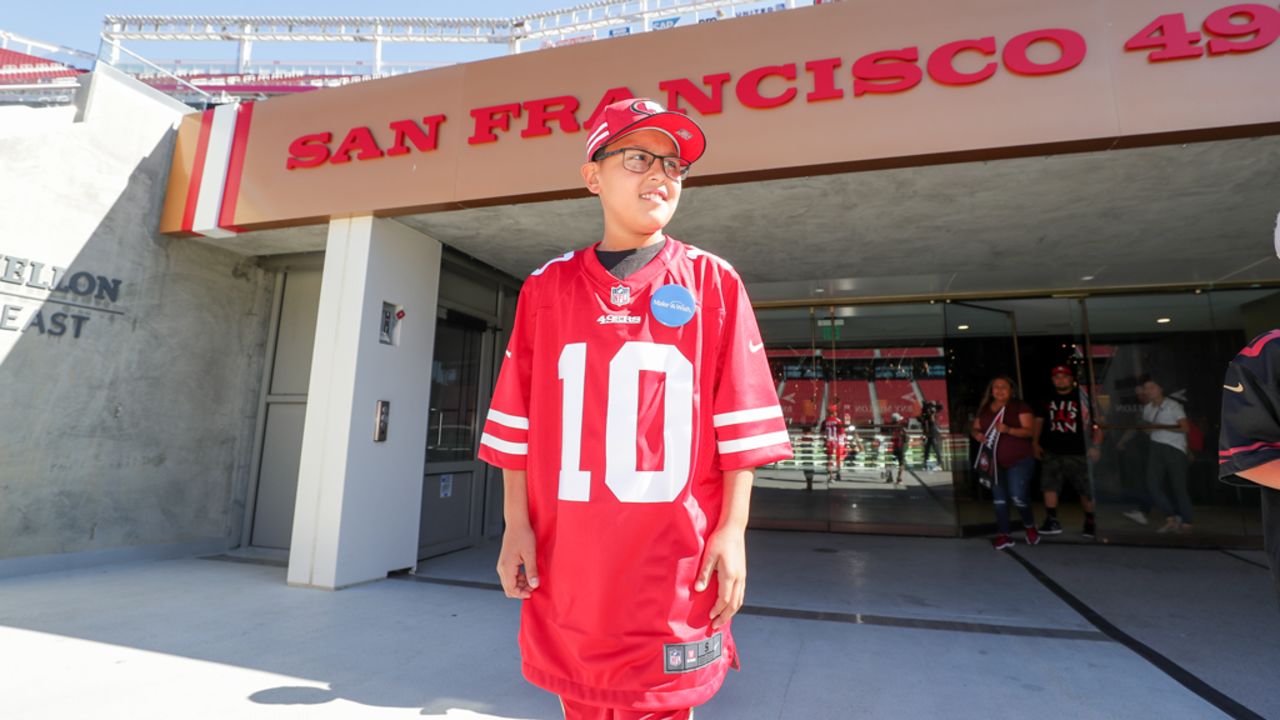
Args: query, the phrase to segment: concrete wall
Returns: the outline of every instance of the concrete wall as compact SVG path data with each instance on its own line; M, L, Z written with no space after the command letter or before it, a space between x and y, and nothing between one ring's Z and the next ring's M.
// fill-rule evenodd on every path
M59 106L35 107L20 105L0 106L0 142L15 137L47 134L60 131L73 124L80 110L76 103Z
M273 279L247 259L193 240L164 237L157 230L177 119L189 109L107 68L98 70L78 98L76 123L65 123L66 110L53 111L49 132L0 135L0 357L0 575L45 570L110 559L149 557L228 547L240 538Z
M441 245L435 240L394 221L364 216L330 221L307 402L288 575L289 585L333 589L385 577L387 572L416 566L435 326L440 274ZM384 301L403 308L406 314L398 327L394 346L380 343L380 310ZM376 401L391 400L389 429L384 443L373 440Z

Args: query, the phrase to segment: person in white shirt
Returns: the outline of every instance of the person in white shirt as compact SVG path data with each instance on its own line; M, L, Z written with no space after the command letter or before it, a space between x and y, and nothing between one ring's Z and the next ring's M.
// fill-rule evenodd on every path
M1175 400L1165 397L1162 385L1147 375L1142 381L1143 389L1147 402L1142 411L1143 429L1148 432L1151 440L1147 470L1148 490L1153 501L1167 516L1166 523L1157 532L1190 532L1192 528L1192 506L1187 486L1189 459L1187 453L1187 435L1189 423L1182 405ZM1166 486L1172 489L1173 501L1165 491Z

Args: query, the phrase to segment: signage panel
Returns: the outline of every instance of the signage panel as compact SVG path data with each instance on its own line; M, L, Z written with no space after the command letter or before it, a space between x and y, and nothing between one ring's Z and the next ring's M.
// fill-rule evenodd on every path
M1207 0L976 0L966 3L897 0L883 3L837 3L767 13L482 61L254 103L236 113L191 115L179 131L162 231L210 234L314 222L349 213L399 214L586 195L577 176L589 126L599 107L618 99L645 95L693 116L708 130L708 152L692 173L689 184L710 184L990 157L994 158L1280 132L1280 93L1257 91L1271 85L1280 57L1280 11L1272 6ZM206 165L202 154L223 147L216 134L229 134L230 149ZM198 192L202 176L226 184L223 193ZM198 207L207 196L222 204L211 211ZM199 217L219 218L212 228L193 224Z

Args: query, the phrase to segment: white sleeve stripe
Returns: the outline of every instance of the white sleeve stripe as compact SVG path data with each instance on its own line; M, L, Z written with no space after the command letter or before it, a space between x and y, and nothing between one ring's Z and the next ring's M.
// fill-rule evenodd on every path
M529 427L529 422L527 417L514 416L491 408L486 419L508 427L527 430Z
M790 438L786 430L761 434L737 439L717 442L717 446L720 453L725 454L761 448L784 443L790 443Z
M527 455L528 449L527 443L516 443L507 441L493 436L487 433L482 433L481 440L481 445L487 445L501 452L516 455Z
M783 417L782 409L778 404L768 406L751 409L721 413L713 416L713 426L718 428L723 426Z

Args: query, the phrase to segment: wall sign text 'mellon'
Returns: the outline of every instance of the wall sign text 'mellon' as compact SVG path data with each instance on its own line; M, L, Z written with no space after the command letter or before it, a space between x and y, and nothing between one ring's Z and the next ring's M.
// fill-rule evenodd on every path
M1060 27L1027 31L1001 43L993 36L947 42L923 56L919 47L885 50L862 55L843 72L844 58L836 57L756 67L735 78L731 73L706 74L698 80L683 78L660 81L657 86L669 109L711 115L723 112L727 86L740 106L756 109L778 108L802 98L809 103L909 91L922 83L926 75L937 84L952 86L976 85L990 79L1001 69L1029 78L1068 72L1085 61L1089 46L1081 33ZM1208 55L1254 52L1272 44L1280 35L1280 10L1266 5L1247 3L1227 6L1209 15L1203 23L1204 34L1188 31L1184 14L1164 14L1133 35L1125 44L1125 51L1152 50L1147 57L1153 62L1200 57L1206 51L1198 45L1209 34ZM369 160L435 150L445 114L395 120L376 132L369 126L351 128L334 147L336 137L331 131L302 135L291 142L285 167L294 169ZM629 87L613 87L603 93L584 123L578 119L583 106L577 96L565 95L471 109L471 146L495 142L521 122L518 135L523 138L545 136L557 131L573 134L591 126L601 109L612 102L637 96ZM1057 47L1057 58L1046 62L1032 59L1031 46L1045 42ZM957 58L964 55L986 60L979 69L957 70ZM975 66L971 57L959 65Z
M84 326L91 316L72 312L46 312L48 304L119 315L122 311L82 304L95 301L107 306L118 301L122 280L84 271L69 273L66 268L54 266L20 257L0 255L0 293L5 299L0 305L0 330L15 332L35 331L40 334L58 337L70 332L72 338L79 338ZM16 293L5 289L6 284L14 290L20 289L25 292ZM40 296L30 296L29 292L36 292ZM31 305L18 301L27 300Z

